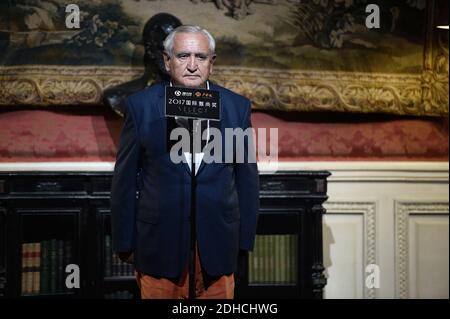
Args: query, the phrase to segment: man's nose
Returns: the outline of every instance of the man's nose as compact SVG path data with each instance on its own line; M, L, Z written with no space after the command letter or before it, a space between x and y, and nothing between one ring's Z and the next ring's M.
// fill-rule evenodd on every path
M196 59L194 55L191 55L189 58L187 65L188 70L193 73L194 72L197 70L197 63Z

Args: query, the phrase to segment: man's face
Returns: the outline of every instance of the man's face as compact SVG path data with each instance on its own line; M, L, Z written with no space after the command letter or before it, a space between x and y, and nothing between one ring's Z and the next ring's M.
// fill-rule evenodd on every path
M175 35L172 56L164 55L166 69L171 76L172 80L176 86L195 87L203 87L212 71L212 68L215 57L209 52L209 42L206 36L201 33L179 33Z

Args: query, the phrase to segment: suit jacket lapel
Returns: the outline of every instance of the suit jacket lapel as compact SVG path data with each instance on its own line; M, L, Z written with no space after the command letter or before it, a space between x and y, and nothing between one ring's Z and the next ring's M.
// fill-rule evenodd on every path
M166 120L166 125L170 124L168 123L171 119L165 116L165 89L168 84L169 83L165 81L161 81L161 82L156 85L159 85L158 95L157 93L158 99L156 106L158 107L159 113L161 118ZM178 167L179 167L179 165L183 166L186 172L190 175L191 172L188 163L184 161L183 161L179 164L173 164ZM168 136L165 137L170 140L170 132L168 132ZM184 159L184 155L183 153L183 157Z
M224 136L223 125L223 120L221 116L221 121L210 121L210 129L213 128L220 130L222 137ZM202 171L206 165L205 161L203 159L198 170L197 175L199 175ZM223 137L222 139L222 145L224 142ZM216 149L215 151L217 151Z
M157 105L159 109L160 116L163 118L165 117L165 88L170 83L163 81L159 83L160 86L158 94L159 99ZM224 113L225 115L224 108L224 102L222 99L221 104L221 108L220 121L210 121L210 128L214 127L215 128L220 130L222 137L222 145L224 142L223 138L224 136L224 120L225 122ZM182 161L181 165L183 165L186 171L190 176L191 170L187 162ZM204 161L202 161L196 175L199 175L206 165ZM217 86L211 83L211 89L220 91ZM170 138L169 136L166 138ZM223 144L222 149L223 151Z
M221 97L221 103L220 108L221 106L220 113L220 121L210 121L210 128L214 127L215 128L219 130L221 134L222 144L222 148L220 151L224 151L224 145L225 141L224 139L225 133L224 135L225 121L226 121L225 116L225 110L224 112L225 102L222 96ZM206 165L205 161L202 161L198 171L197 174L198 176L202 171L207 165ZM220 87L219 87L214 84L210 82L210 88L211 90L215 90L220 92Z

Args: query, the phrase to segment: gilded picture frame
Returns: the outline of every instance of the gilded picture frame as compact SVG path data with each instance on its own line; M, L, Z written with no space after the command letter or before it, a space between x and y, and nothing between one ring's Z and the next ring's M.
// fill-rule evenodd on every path
M139 77L143 71L142 60L143 48L140 42L142 27L146 19L159 12L171 12L184 23L201 25L216 35L218 59L211 80L250 98L254 109L267 109L285 111L328 111L439 116L448 115L448 31L436 29L436 17L439 10L439 1L403 0L394 5L389 1L369 1L378 4L381 13L380 28L369 29L366 24L370 11L366 11L368 0L262 0L258 1L150 0L121 0L71 1L80 7L82 18L80 29L68 30L66 24L65 0L34 1L14 0L0 11L0 82L0 105L33 105L38 106L61 105L100 105L104 89Z

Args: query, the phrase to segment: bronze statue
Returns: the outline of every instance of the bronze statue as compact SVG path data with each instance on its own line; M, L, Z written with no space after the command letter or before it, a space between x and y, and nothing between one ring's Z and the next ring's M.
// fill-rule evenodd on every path
M134 93L143 89L151 83L163 80L169 80L168 75L165 69L163 55L163 41L170 32L182 24L180 20L171 14L165 13L159 13L150 18L145 25L143 31L143 43L145 48L144 59L145 70L143 75L139 78L128 82L123 83L117 86L106 89L103 94L103 102L110 107L118 114L123 116L125 109L125 98Z

